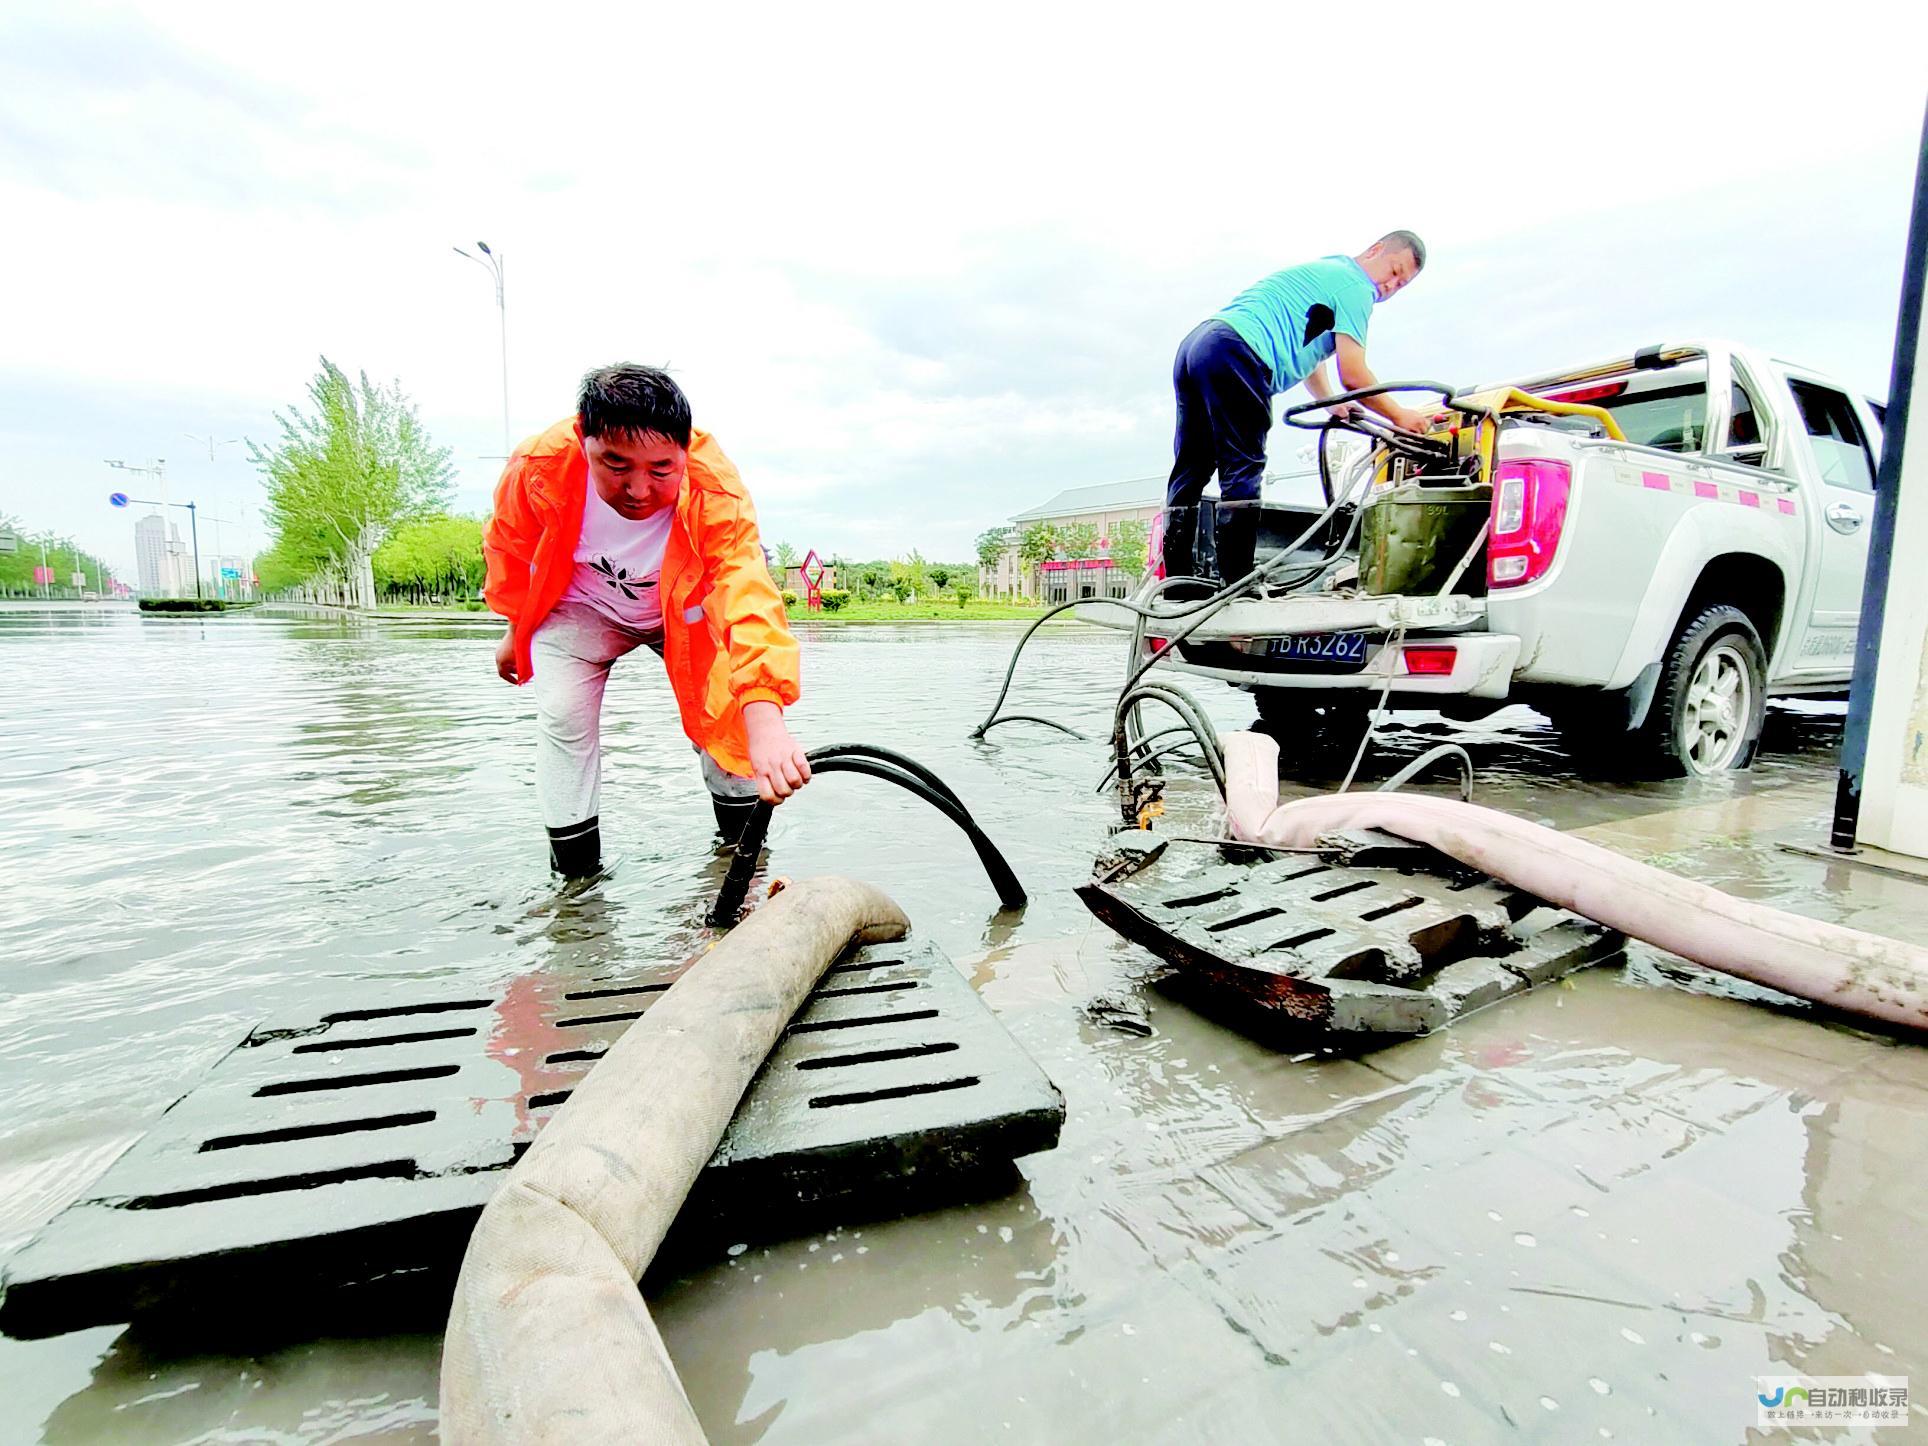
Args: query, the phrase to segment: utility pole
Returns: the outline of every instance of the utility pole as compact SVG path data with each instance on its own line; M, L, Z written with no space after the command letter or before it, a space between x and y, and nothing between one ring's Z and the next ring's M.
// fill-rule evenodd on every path
M508 371L506 344L506 311L503 257L483 240L475 243L482 256L478 256L458 246L453 248L457 254L478 264L490 273L494 281L499 317L500 350L502 389L504 452L505 457L513 451L513 439L510 421Z

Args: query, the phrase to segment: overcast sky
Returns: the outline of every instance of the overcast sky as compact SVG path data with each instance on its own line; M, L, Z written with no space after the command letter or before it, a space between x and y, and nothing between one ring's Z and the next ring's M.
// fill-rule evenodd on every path
M0 511L70 533L133 576L132 518L104 500L130 483L102 460L165 458L171 494L222 518L252 519L261 491L242 448L188 440L272 436L272 412L299 398L321 355L403 385L458 463L457 507L484 510L503 447L496 322L490 279L450 248L485 238L507 259L511 419L518 438L568 413L583 369L622 358L670 365L752 488L768 539L856 554L965 558L975 533L1063 487L1161 473L1170 465L1170 356L1183 333L1261 273L1412 226L1432 249L1425 276L1374 316L1368 354L1379 373L1490 381L1697 334L1752 341L1885 393L1928 50L1928 7L1626 5L1506 9L1175 5L432 7L329 5L5 6L0 22Z

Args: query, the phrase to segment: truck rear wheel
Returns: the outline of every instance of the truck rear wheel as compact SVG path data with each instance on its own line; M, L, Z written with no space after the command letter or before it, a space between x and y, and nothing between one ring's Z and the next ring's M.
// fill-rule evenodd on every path
M1765 718L1765 651L1755 627L1745 614L1727 604L1707 607L1684 621L1665 657L1649 717L1638 734L1652 760L1670 773L1703 776L1749 768L1754 760Z

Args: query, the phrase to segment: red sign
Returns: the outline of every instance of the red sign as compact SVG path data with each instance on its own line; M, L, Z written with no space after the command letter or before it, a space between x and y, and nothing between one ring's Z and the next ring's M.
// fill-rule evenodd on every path
M825 574L825 567L815 551L811 549L800 569L806 588L806 603L809 611L818 611L822 610L822 580Z
M1041 571L1080 570L1093 570L1108 569L1113 565L1108 558L1082 558L1069 560L1049 560L1041 564Z
M36 585L50 585L53 580L53 570L46 566L36 566L33 570L33 580Z

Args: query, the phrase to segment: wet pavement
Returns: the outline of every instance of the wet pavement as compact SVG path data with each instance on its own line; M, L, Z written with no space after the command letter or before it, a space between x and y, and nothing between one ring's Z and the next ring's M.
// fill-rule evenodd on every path
M1015 628L959 626L824 629L806 640L805 742L868 741L900 748L943 774L1009 856L1034 899L1023 915L1001 914L964 841L924 806L866 778L826 777L776 816L774 868L855 873L892 891L1052 1077L1069 1105L1060 1148L1023 1160L1024 1187L1004 1200L760 1247L660 1283L650 1304L700 1415L716 1441L1491 1440L1743 1441L1754 1430L1754 1375L1909 1373L1928 1342L1905 1193L1928 1159L1928 1054L1773 1003L1644 951L1473 1016L1446 1033L1349 1058L1274 1054L1145 988L1153 960L1092 921L1071 895L1112 820L1101 747L1017 723L974 745L966 734L995 694ZM146 621L117 609L0 611L0 657L15 680L0 749L0 848L18 869L0 903L0 1265L258 1018L317 1013L402 981L487 981L689 953L722 870L707 848L708 808L662 680L639 665L611 685L603 812L618 866L587 895L565 898L545 878L533 803L529 700L492 679L485 627L258 617ZM1755 898L1904 938L1928 937L1928 884L1786 851L1783 840L1819 840L1831 795L1839 709L1776 710L1762 765L1743 778L1630 786L1585 780L1526 709L1462 728L1407 715L1361 770L1370 782L1449 735L1475 753L1479 798ZM19 1441L413 1441L432 1437L439 1339L432 1334L306 1340L297 1321L248 1356L184 1354L116 1326L0 1347L0 1434ZM1073 626L1044 630L1021 669L1012 704L1100 733L1122 664L1116 635ZM1250 721L1243 695L1204 683L1192 688L1223 728ZM1333 787L1350 758L1301 760L1297 786ZM1201 786L1179 782L1173 820L1203 822Z

